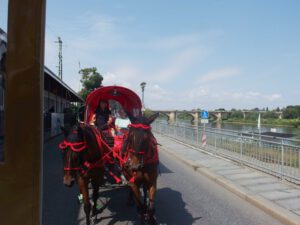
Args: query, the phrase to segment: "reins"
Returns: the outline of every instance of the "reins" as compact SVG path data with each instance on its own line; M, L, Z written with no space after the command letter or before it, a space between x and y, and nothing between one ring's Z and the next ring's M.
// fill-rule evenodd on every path
M76 152L80 152L87 148L87 147L85 142L74 142L76 143L69 142L65 140L59 144L59 148L62 150L64 150L68 147L70 147L72 151Z
M150 129L151 131L151 126L142 124L131 124L127 126L130 127L137 128L141 128L145 130L146 130Z
M89 126L91 129L96 139L99 150L103 149L104 156L103 154L96 162L91 163L87 161L83 162L80 167L76 167L72 168L66 167L63 169L66 171L81 171L81 173L86 173L90 170L94 168L99 168L103 167L106 163L114 164L114 159L118 159L121 169L128 161L130 155L134 153L142 156L142 162L143 166L152 163L158 162L157 149L154 148L153 157L144 161L144 157L146 156L147 151L144 150L139 152L135 152L128 144L126 147L126 152L129 154L125 154L123 157L116 152L104 141L101 134L99 130L94 127ZM69 147L71 151L78 153L83 151L87 148L87 144L85 141L77 142L69 142L65 140L59 144L59 147L62 151L65 150ZM128 127L144 129L145 130L151 130L151 126L142 124L130 124ZM153 137L151 133L150 139L148 145L148 150L152 148L153 142ZM129 180L129 183L133 183L135 179L136 173L137 172L133 172L132 176ZM110 173L116 180L119 180L115 175ZM83 169L84 166L87 169Z

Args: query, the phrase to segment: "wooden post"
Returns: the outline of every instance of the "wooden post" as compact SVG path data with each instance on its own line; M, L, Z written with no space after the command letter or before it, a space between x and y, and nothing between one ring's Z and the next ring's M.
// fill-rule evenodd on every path
M44 44L45 22L45 0L9 0L8 23L7 68L7 74L5 80L6 89L5 98L5 132L4 147L5 155L4 164L0 166L0 221L1 225L21 224L24 225L41 225L42 165L43 127L42 117L44 78Z

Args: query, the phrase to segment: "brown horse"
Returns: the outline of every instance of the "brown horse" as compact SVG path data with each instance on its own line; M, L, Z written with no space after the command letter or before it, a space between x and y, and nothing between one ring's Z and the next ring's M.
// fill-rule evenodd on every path
M84 211L86 215L86 224L90 225L90 218L91 206L89 194L88 187L89 182L91 182L93 188L93 192L92 196L93 202L92 215L97 216L97 203L99 188L103 182L104 174L104 167L103 158L105 146L99 146L96 137L94 128L88 125L83 127L78 126L70 133L64 130L65 139L63 143L60 144L63 154L64 174L63 181L64 185L71 187L74 183L75 180L78 183L80 191L83 197Z
M157 118L158 114L156 114L148 118L131 119L132 123L130 126L128 136L123 149L125 158L127 158L127 162L124 167L124 174L129 181L130 179L130 185L133 192L135 201L136 201L138 212L141 217L141 223L143 224L146 222L152 225L157 224L154 214L155 213L154 202L157 189L158 165L158 157L157 144L156 140L152 134L150 124ZM140 190L141 186L147 190L148 194L149 203L145 205L145 201L141 202L141 194Z

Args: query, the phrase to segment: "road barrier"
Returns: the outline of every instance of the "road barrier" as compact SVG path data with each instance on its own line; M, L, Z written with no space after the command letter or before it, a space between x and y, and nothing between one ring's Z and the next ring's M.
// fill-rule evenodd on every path
M300 185L300 140L294 139L290 139L261 135L254 133L237 132L229 130L204 127L200 126L191 126L172 124L160 121L155 121L152 126L153 127L153 131L176 139L184 143L189 144L201 149L230 159L240 163L271 174L295 183Z

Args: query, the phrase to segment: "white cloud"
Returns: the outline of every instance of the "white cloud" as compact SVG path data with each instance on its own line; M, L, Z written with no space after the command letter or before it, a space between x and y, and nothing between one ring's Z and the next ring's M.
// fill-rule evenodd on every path
M125 79L123 79L119 76L115 75L117 74L111 73L106 73L104 74L103 75L103 79L104 77L103 84L104 86L113 85L123 86L129 88L134 88L131 82Z
M217 70L211 71L203 75L199 78L199 82L203 83L205 82L209 82L226 78L228 78L236 76L240 74L240 70L238 68L234 68L234 67L232 68L225 68Z
M191 64L195 63L195 60L199 60L199 62L201 58L201 54L204 54L201 48L187 48L171 58L167 64L157 72L155 74L154 80L161 82L167 82L174 79L175 78L180 75L184 74L184 72Z
M172 82L177 83L180 87L180 80L185 79L187 71L192 67L201 63L211 55L214 50L210 44L208 36L213 38L221 35L212 33L208 35L194 34L177 35L159 38L148 36L146 40L133 42L133 33L122 33L120 27L124 25L124 21L121 21L116 18L103 15L87 14L80 18L79 25L75 25L72 32L66 33L66 37L62 37L64 42L63 50L64 68L64 81L70 85L74 90L78 90L80 82L78 72L78 61L80 60L82 67L96 66L103 75L104 78L103 85L115 85L126 86L141 95L140 83L144 81L147 83L145 91L145 101L146 107L157 109L187 109L200 108L237 107L248 104L250 108L271 102L273 103L282 99L282 95L276 93L268 94L255 91L227 91L220 88L215 90L214 85L220 80L222 83L226 79L239 76L241 73L239 67L227 67L210 71L197 78L191 86L185 89L182 87L176 91L172 91L170 84ZM56 73L58 46L53 42L57 39L48 34L46 40L46 64ZM133 54L128 54L127 59L122 59L122 55L126 51L151 51L153 61L150 69L146 67L147 63L141 64L143 57L138 58ZM104 61L111 52L116 55ZM87 28L83 31L80 29L82 24ZM105 61L111 65L104 65ZM107 71L102 71L103 66ZM77 32L77 36L73 34Z
M249 97L254 97L254 98L258 97L262 97L262 94L259 92L250 91L246 93L246 96Z
M279 100L283 98L281 94L273 94L269 95L265 95L265 98L270 101L274 101Z

